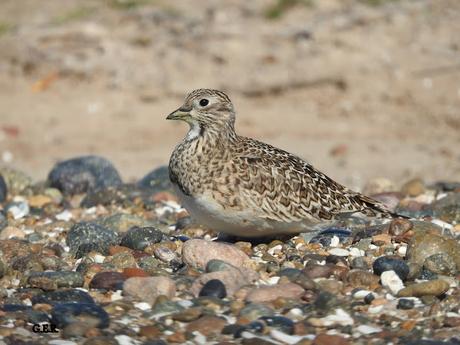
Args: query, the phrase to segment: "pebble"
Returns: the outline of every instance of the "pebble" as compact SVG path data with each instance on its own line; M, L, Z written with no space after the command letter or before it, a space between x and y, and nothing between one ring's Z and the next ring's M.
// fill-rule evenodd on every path
M422 264L429 257L435 254L444 254L444 257L450 257L458 269L460 266L460 244L457 240L436 234L423 232L415 233L408 245L406 257L409 262Z
M267 316L273 316L274 314L274 310L268 306L264 304L256 303L249 303L239 311L239 316L244 318L248 320L249 321L254 321L262 317Z
M404 298L400 298L398 301L397 308L400 309L406 310L411 309L413 309L415 305L415 302L411 299Z
M0 173L6 185L7 189L9 195L20 195L22 191L31 186L32 184L32 180L30 176L21 171L5 167L0 168Z
M336 245L338 243L335 243L336 239L341 243L345 242L349 238L351 233L348 229L336 228L330 228L322 231L309 240L309 243L319 243L325 247Z
M460 193L451 193L443 198L436 201L430 206L433 211L434 216L448 223L460 223Z
M127 279L124 283L123 288L123 292L124 294L133 296L152 305L153 305L158 296L162 295L166 296L170 298L174 297L176 292L176 286L173 280L167 277L158 276L156 277L135 277Z
M425 191L425 186L421 178L415 178L405 183L401 188L401 193L407 196L411 197L415 197L420 195L424 193Z
M419 297L429 295L435 296L439 296L443 294L448 290L450 286L448 282L444 280L439 279L433 280L425 282L413 284L403 289L398 292L398 297Z
M212 279L208 281L208 282L204 284L199 293L199 297L206 296L214 297L222 299L226 297L227 295L226 289L224 284L220 280L216 279Z
M140 227L134 226L127 231L123 236L121 240L120 245L136 250L144 250L148 246L152 244L160 242L163 239L164 235L161 231L153 227Z
M61 290L53 291L46 292L36 295L31 298L32 305L39 304L48 304L53 305L72 302L75 303L82 303L86 304L90 303L94 303L93 298L85 291L78 289L65 289Z
M252 269L239 268L232 266L228 266L225 270L206 273L199 276L193 283L190 290L197 297L204 286L210 281L215 279L221 281L224 285L228 296L232 296L242 287L250 284L257 280L259 276L256 272L251 270Z
M97 219L97 223L120 234L124 234L129 230L134 227L144 228L145 227L153 227L156 225L151 221L146 219L139 216L130 214L122 213L116 213L112 215L98 220Z
M328 253L332 255L343 257L347 257L351 254L350 253L347 249L339 248L333 248L329 250L328 249Z
M187 332L194 332L196 331L200 333L205 336L216 335L220 334L226 323L225 319L214 316L204 316L200 318L187 324L186 328Z
M452 257L445 253L437 253L439 254L434 254L426 258L423 265L424 269L428 270L435 274L448 275L455 275L458 269ZM1 239L1 233L0 236Z
M236 246L224 243L216 242L212 242L200 239L193 239L184 243L182 249L182 254L184 263L197 268L205 269L209 261L215 259L224 261L236 267L242 267L248 265L251 261L247 254Z
M30 210L28 203L25 201L20 201L16 202L12 202L6 205L5 209L6 213L11 215L15 220L21 219L29 214Z
M90 190L101 189L113 186L119 186L122 182L119 174L109 161L102 157L96 156L83 156L60 162L54 166L48 176L48 182L50 186L59 189L63 194L68 195L83 193Z
M66 243L70 248L71 252L78 258L82 257L91 251L96 251L104 255L107 255L110 246L118 244L119 240L117 233L96 223L85 222L81 222L73 225L66 237Z
M6 226L8 227L3 228L0 233L0 240L8 239L13 238L23 239L26 235L24 231L15 227L10 226Z
M256 303L267 302L275 300L281 297L285 298L289 298L296 299L301 297L305 290L300 286L296 284L292 283L287 283L283 284L269 286L261 286L250 290L246 297L246 301Z
M376 259L373 264L373 268L374 274L380 275L386 271L394 271L399 277L403 282L407 279L409 272L409 268L407 264L403 260L399 258L388 256L383 256Z
M380 279L383 287L387 288L393 295L397 295L400 290L404 289L404 285L402 281L398 275L392 270L388 270L390 271L385 271L381 274Z
M313 345L349 345L350 343L347 339L339 335L332 335L323 333L316 336L312 344Z
M95 304L91 303L86 304L82 303L63 303L55 305L51 313L52 321L58 328L64 328L68 325L77 322L83 322L92 326L92 327L105 328L109 327L110 319L106 311L101 307Z
M46 290L55 290L58 288L66 288L83 287L84 279L81 273L77 272L69 271L47 271L45 272L35 272L30 274L28 280L28 284L33 287L37 287Z
M116 290L123 290L123 284L126 279L124 274L117 272L99 272L94 276L88 286L92 289Z
M151 189L152 194L161 191L174 190L169 178L169 168L166 166L162 166L156 169L155 169L150 172L137 182L137 185L141 188Z
M294 322L290 319L286 317L282 316L262 316L259 320L263 321L268 327L279 330L286 334L292 335L294 332Z
M8 192L7 186L5 181L2 175L0 173L0 203L2 203L6 200Z

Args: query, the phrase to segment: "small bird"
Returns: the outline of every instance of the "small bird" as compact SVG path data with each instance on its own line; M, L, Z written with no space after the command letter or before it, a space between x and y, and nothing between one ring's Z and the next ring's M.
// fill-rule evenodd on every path
M181 120L187 122L190 127L186 136L177 146L171 156L169 164L169 175L181 202L196 222L216 231L239 237L259 237L297 234L301 232L315 231L326 224L332 225L344 216L356 213L366 217L389 218L395 216L379 202L349 189L333 180L299 157L260 141L238 135L235 131L235 112L232 102L224 92L210 89L198 89L190 93L181 107L167 116L168 120Z

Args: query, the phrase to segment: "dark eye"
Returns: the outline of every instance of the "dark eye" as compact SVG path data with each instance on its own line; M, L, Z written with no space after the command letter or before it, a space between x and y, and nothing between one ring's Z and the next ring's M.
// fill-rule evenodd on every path
M204 107L208 105L209 104L209 100L207 99L201 99L199 102L200 106Z

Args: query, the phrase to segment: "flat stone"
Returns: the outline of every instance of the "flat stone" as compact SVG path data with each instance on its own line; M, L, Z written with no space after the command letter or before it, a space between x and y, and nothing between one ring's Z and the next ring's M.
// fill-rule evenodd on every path
M167 277L161 276L155 277L136 277L130 278L126 280L123 286L123 293L129 295L133 296L153 305L158 296L164 295L170 298L174 297L176 292L176 288L175 284L173 280Z
M212 242L200 239L193 239L183 243L182 254L184 263L197 268L205 269L209 261L215 259L221 260L229 263L237 267L242 267L248 265L251 261L247 254L236 246L224 243L216 242Z
M296 299L301 297L305 291L302 287L296 284L292 283L287 283L283 284L269 286L263 286L255 288L250 291L246 297L246 301L256 303L273 301L280 297Z
M205 336L216 335L221 334L221 332L226 323L225 320L218 317L212 316L204 316L189 323L186 327L187 332L192 332L197 331Z
M399 291L397 295L399 297L419 297L429 295L436 296L440 296L448 290L450 286L448 282L444 280L439 279L437 280L433 280L425 282L413 284Z

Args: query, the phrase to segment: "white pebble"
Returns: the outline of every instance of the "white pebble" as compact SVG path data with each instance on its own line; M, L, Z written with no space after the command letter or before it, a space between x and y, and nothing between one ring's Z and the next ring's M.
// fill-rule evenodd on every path
M66 222L71 220L73 217L72 213L68 210L65 210L60 213L55 215L55 218L58 220L66 221Z
M358 291L353 294L353 298L358 299L363 299L368 295L372 293L371 291L367 290L360 290Z
M13 217L15 220L20 219L29 214L30 208L29 210L29 206L27 202L20 202L8 208L8 213L10 213Z
M102 255L98 254L95 254L93 258L95 263L96 263L100 264L104 262L106 257Z
M151 305L149 303L143 302L138 302L140 303L135 303L134 306L135 307L141 310L149 310L151 309Z
M398 254L402 256L405 256L407 252L407 246L400 246L398 249Z
M48 341L48 344L53 345L77 345L77 343L72 341L59 339L54 339L56 340L52 340Z
M355 247L351 247L350 250L350 255L353 257L359 257L364 256L365 252L364 251L360 249Z
M396 295L399 291L405 287L403 283L399 277L395 272L391 270L392 271L386 271L381 274L380 279L383 287L387 288L393 295Z
M111 297L111 301L113 301L122 300L123 298L122 294L122 290L118 290L114 292L110 297Z
M374 326L366 325L361 325L356 328L356 329L359 333L367 335L368 334L377 333L382 331L382 329Z
M301 336L293 335L289 335L278 330L274 329L270 331L270 335L275 339L287 344L296 344L301 340L304 338Z
M340 241L340 239L338 238L339 237L334 235L331 239L330 243L330 247L337 247L339 245Z
M333 248L329 250L329 254L337 256L346 257L350 255L350 252L348 250L341 248Z
M119 345L136 345L142 343L126 335L118 335L114 337L117 341Z
M177 304L185 308L189 308L194 305L192 301L188 300L181 300L177 302Z

